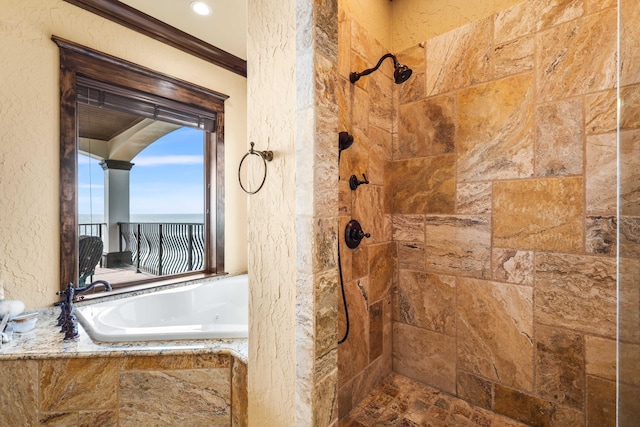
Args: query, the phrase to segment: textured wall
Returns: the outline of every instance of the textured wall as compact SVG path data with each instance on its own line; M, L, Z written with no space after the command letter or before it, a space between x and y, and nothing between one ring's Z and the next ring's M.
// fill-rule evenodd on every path
M438 35L468 23L473 22L523 1L524 0L485 0L479 1L457 0L403 0L393 2L391 20L391 38L393 42L392 47L394 51L400 51ZM544 7L541 7L540 11L544 11Z
M414 69L414 76L400 88L393 161L387 170L386 193L392 195L393 239L397 246L398 286L393 334L393 371L432 385L504 415L532 425L615 425L616 271L616 2L529 0L431 39L424 33L425 44L404 50L398 58ZM627 115L628 130L621 135L622 150L630 150L621 158L627 169L622 205L637 207L638 170L636 111ZM629 225L621 236L621 250L636 252L639 228ZM634 76L623 90L628 104L636 105L639 86ZM633 283L638 284L637 262L626 272ZM631 49L623 56L623 66L634 68ZM637 352L637 337L628 337L627 349Z
M40 1L36 0L21 1L5 0L0 9L0 51L4 64L0 73L0 109L1 113L0 141L0 280L4 285L7 298L25 300L28 309L42 308L57 300L55 293L59 286L59 246L58 159L59 135L58 48L50 39L52 34L226 94L231 96L225 103L226 171L226 241L225 268L231 272L246 272L246 200L237 185L236 170L240 158L245 152L246 130L246 83L245 79L59 0Z
M362 25L367 30L371 37L377 40L387 48L391 48L392 44L391 18L393 9L398 5L388 0L339 0L340 9Z

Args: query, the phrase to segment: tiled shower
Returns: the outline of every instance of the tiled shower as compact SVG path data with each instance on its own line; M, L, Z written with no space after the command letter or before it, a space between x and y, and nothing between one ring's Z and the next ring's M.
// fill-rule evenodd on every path
M393 83L391 61L352 85L348 73L372 67L390 49L371 36L367 29L344 9L339 9L337 87L340 128L354 135L354 145L340 154L340 231L354 217L371 236L353 251L340 239L343 274L350 319L350 336L338 349L338 412L342 419L392 371L529 425L615 426L617 325L620 329L621 380L621 426L640 413L636 358L639 353L637 283L640 278L638 200L640 64L630 41L639 39L633 24L640 16L638 3L621 1L622 28L620 94L623 104L618 133L617 3L613 1L529 0L399 52L398 60L413 69L413 77L400 86ZM370 183L351 191L349 177L365 173ZM617 137L620 141L621 187L617 186ZM341 308L338 336L344 332L344 314ZM620 298L615 277L620 271ZM620 221L620 241L615 235Z

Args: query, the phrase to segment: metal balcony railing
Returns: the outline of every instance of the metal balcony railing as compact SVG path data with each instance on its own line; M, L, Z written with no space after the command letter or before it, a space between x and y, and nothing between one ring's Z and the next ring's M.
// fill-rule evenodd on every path
M106 229L106 223L79 223L78 226L78 236L99 236L104 242L103 234L103 230ZM102 257L99 262L99 266L102 267L103 263Z
M204 269L204 224L200 223L129 223L119 222L120 246L120 252L131 251L132 264L138 271L142 271L159 276L168 275L200 270Z

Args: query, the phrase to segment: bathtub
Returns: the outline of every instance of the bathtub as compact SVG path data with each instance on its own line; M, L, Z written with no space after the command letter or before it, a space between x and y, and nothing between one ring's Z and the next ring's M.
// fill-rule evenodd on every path
M206 339L217 338L246 338L248 334L248 275L240 275L140 295L80 306L76 306L74 312L83 327L94 340L109 342Z

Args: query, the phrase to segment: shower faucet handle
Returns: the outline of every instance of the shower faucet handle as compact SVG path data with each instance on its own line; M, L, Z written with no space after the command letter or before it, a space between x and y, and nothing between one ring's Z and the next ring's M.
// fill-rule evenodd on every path
M350 220L345 229L345 242L348 248L353 249L357 248L363 238L369 238L372 236L368 233L364 233L360 224L357 220Z
M362 177L363 175L363 181L359 180L356 175L352 175L349 180L349 183L351 190L355 191L356 190L358 186L365 184L369 184L369 182L367 179L365 174L363 172Z

